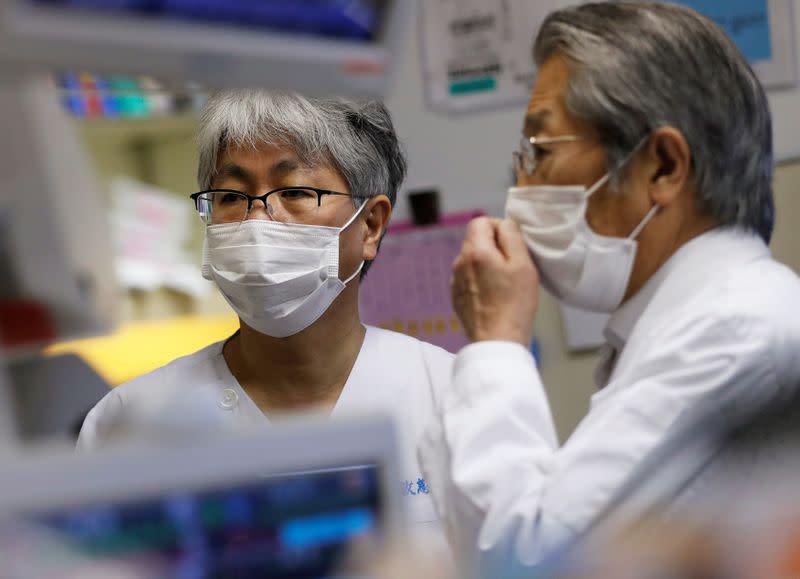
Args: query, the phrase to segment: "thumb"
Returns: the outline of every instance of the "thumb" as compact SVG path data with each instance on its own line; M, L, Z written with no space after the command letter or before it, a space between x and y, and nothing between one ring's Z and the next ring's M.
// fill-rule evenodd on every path
M529 260L529 251L525 243L518 225L513 221L509 219L503 219L500 223L497 229L497 243L498 247L508 261L517 261L521 259Z

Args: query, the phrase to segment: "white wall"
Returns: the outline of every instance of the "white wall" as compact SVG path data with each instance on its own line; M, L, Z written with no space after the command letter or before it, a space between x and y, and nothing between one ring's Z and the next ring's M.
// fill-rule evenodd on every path
M399 58L399 70L387 103L393 115L397 130L407 149L410 169L406 189L437 186L442 190L444 209L448 211L476 208L489 208L501 213L503 200L511 178L511 153L518 141L525 104L515 108L458 116L450 116L432 112L427 105L420 60L421 49L417 26L416 2L412 2L414 7L411 24L406 31L405 51ZM401 198L396 211L397 217L404 218L409 215L406 200Z
M769 98L774 120L773 128L774 132L774 146L777 159L783 162L800 159L800 88L769 91ZM795 44L795 67L800 63L800 4L796 0L792 0Z
M420 60L420 41L417 35L417 14L406 33L405 52L401 56L397 78L387 101L400 136L406 145L409 159L408 189L435 186L441 188L444 211L478 208L488 209L493 214L501 215L506 191L510 181L511 152L516 145L520 132L524 106L460 116L450 116L432 112L427 104ZM596 357L594 353L572 355L565 350L560 317L554 302L544 294L536 319L536 333L542 348L542 375L548 390L560 436L564 439L587 411L589 398L594 391L592 375ZM800 193L800 165L786 165L779 168L776 186L778 221L773 248L777 258L800 270ZM774 116L776 152L780 159L800 158L800 89L770 93ZM408 217L407 200L401 196L396 209L396 218ZM796 29L800 31L800 7L795 8Z

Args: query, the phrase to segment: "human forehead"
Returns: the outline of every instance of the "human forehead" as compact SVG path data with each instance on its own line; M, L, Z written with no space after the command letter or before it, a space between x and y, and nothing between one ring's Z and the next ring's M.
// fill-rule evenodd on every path
M268 143L260 143L255 145L243 144L231 144L222 150L217 163L217 177L238 176L243 173L253 178L265 178L273 180L279 180L289 177L304 177L339 181L341 177L335 168L324 162L316 163L310 163L302 159L295 150L287 146L280 146Z
M553 56L545 61L539 69L525 115L523 131L528 136L546 135L551 136L559 136L580 129L586 129L569 112L566 105L566 96L569 85L571 70L567 61L559 56Z
M296 169L309 168L306 164L302 163L297 153L289 147L283 147L267 143L245 144L232 143L223 146L218 157L218 165L222 165L228 162L250 165L273 165L280 162L287 168Z

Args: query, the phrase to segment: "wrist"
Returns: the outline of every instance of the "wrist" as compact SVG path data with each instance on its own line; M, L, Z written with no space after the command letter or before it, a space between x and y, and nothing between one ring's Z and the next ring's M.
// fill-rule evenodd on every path
M510 342L522 345L526 350L532 342L532 336L519 331L503 330L495 330L493 331L486 331L476 332L471 339L472 342Z

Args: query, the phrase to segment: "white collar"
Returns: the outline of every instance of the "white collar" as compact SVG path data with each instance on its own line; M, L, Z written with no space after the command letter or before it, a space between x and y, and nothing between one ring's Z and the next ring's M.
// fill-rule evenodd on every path
M767 255L769 251L761 238L754 234L735 227L719 227L706 232L684 244L651 277L640 290L613 313L604 331L604 336L611 346L618 352L622 350L633 332L635 326L657 293L666 293L665 299L684 299L697 285L698 276L705 277L708 273L708 268L711 263L717 268L728 262L743 262L755 256Z
M630 336L637 321L642 315L666 276L674 264L674 255L651 276L639 291L620 306L611 316L603 333L605 338L612 347L618 352L623 349Z
M361 347L340 394L329 415L332 419L343 415L351 414L355 411L374 411L370 404L375 404L372 399L381 394L381 388L377 392L369 386L373 383L369 378L375 375L374 365L382 367L378 342L381 330L365 324L365 335ZM270 423L269 419L249 396L232 373L224 358L223 349L227 339L215 344L214 370L223 388L234 388L238 397L238 403L246 410L239 415L240 419L259 424Z

